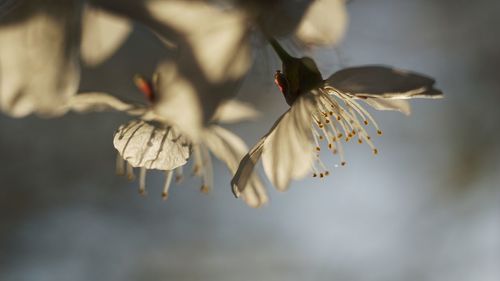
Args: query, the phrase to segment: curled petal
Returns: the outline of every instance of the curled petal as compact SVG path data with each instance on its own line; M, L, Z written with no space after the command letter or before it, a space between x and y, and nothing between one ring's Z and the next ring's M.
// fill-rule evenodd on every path
M183 165L186 163L190 153L189 145L186 139L176 131L173 127L167 126L156 126L150 123L140 120L134 120L120 127L115 134L113 144L123 158L134 167L143 167L148 169L171 170Z
M429 77L416 73L384 66L372 65L374 66L362 66L343 69L335 73L325 81L326 85L330 86L342 92L361 98L373 98L399 99L422 98L441 98L443 93L439 90L434 88L435 80Z
M232 189L233 193L235 197L239 197L243 193L247 187L250 181L251 177L253 177L255 167L260 159L262 155L263 150L266 137L263 137L242 159L239 164L238 168L235 173L231 181Z
M14 117L22 117L32 113L48 116L53 116L65 113L64 105L69 97L76 93L79 81L78 51L79 51L81 1L71 0L41 0L37 1L20 1L8 10L1 13L0 24L0 110Z
M87 6L84 11L82 21L82 34L81 51L82 59L85 63L85 64L93 66L101 63L112 55L122 44L128 36L132 29L131 23L126 19L103 10Z
M247 146L245 144L239 137L227 130L219 126L213 125L206 130L204 135L205 139L205 143L211 151L220 161L224 162L232 174L236 173L240 161L248 150ZM241 196L248 205L252 207L259 207L267 202L268 198L265 189L257 175L253 174L248 177L248 186L241 192Z
M296 37L302 43L308 45L334 45L343 37L347 24L347 13L345 5L345 0L316 0L308 7L307 11L296 32Z

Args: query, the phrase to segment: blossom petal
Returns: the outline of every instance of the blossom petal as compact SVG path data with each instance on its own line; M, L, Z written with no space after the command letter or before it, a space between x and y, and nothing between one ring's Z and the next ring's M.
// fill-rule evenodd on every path
M285 191L292 179L298 179L304 177L311 168L313 153L312 134L311 129L313 104L312 95L308 94L296 100L291 108L278 119L270 130L250 151L242 160L232 180L233 192L236 196L245 189L249 178L254 171L255 165L262 156L264 169L266 174L275 187L280 191Z
M312 122L312 101L309 94L296 100L288 112L284 114L275 127L267 136L265 142L262 157L264 170L266 174L275 187L280 191L284 191L288 188L289 182L293 179L299 179L303 177L310 171L312 162L313 153L312 134L311 130Z
M204 135L205 139L205 143L214 155L221 161L225 163L232 174L236 173L240 161L248 150L248 148L244 142L238 136L223 128L216 125L212 125L206 130ZM257 175L253 174L249 177L247 186L241 193L243 199L250 207L260 207L268 201L268 197L263 185L262 184Z
M180 128L185 135L195 142L200 138L203 126L203 108L197 92L192 83L180 74L177 67L174 63L164 62L157 69L157 82L156 87L159 94L159 100L154 104L153 109L156 113L164 118L165 122Z
M187 140L181 135L171 126L157 126L141 120L134 120L125 125L120 126L115 134L113 144L123 158L135 167L143 167L149 169L170 170L183 165L187 162L190 154L190 149Z
M0 110L14 117L21 117L34 113L46 116L55 116L65 113L64 105L69 97L76 93L79 81L79 72L78 57L80 32L80 15L81 1L71 0L41 0L37 1L20 1L0 16Z
M350 94L362 98L367 98L374 97L378 98L397 99L424 98L441 98L443 93L439 90L434 88L435 80L429 77L416 73L383 66L372 65L374 66L364 66L348 68L336 72L325 81L326 84L344 93Z
M238 168L235 173L231 181L232 189L233 193L235 197L239 197L244 191L247 187L251 178L254 174L255 167L260 159L262 155L263 150L266 137L263 137L242 159L239 164Z
M222 123L237 123L243 121L256 119L260 114L251 104L232 99L225 101L219 105L212 119L213 122Z
M398 99L376 98L367 98L362 100L364 101L364 102L374 108L378 110L385 110L398 111L406 115L410 115L411 111L410 103L406 100Z
M204 1L194 1L174 0L172 1L152 1L148 8L152 16L162 23L169 25L183 35L192 51L192 55L195 57L197 62L203 73L204 78L211 82L218 82L240 78L248 69L250 65L250 49L247 41L248 33L246 18L243 13L235 10L223 10Z
M345 32L347 24L347 13L344 0L316 0L309 6L303 19L297 29L296 36L299 41L307 45L314 45L318 46L323 45L332 45L337 43L343 36Z
M122 44L128 36L132 29L132 25L127 19L110 13L102 9L98 9L87 5L84 11L82 20L83 24L82 29L81 56L85 64L93 66L101 63L112 55Z
M70 98L67 105L68 109L77 112L83 113L87 112L100 111L107 111L112 110L124 112L127 112L128 114L136 116L146 114L147 108L135 105L126 103L122 101L115 97L105 93L95 92L91 92L89 93L80 93Z

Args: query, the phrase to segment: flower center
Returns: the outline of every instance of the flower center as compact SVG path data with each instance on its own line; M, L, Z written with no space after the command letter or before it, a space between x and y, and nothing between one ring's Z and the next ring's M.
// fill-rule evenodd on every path
M311 129L315 145L316 160L313 164L313 177L323 177L329 174L325 164L320 160L321 143L325 142L328 149L334 154L339 155L340 159L340 165L345 167L346 163L344 156L342 141L348 142L352 139L357 137L357 142L361 144L365 143L371 148L373 153L377 155L378 151L373 142L371 137L368 133L366 127L371 122L378 135L383 134L376 122L370 114L351 97L332 88L327 86L319 89L313 93L315 102L315 109L312 113L314 123Z

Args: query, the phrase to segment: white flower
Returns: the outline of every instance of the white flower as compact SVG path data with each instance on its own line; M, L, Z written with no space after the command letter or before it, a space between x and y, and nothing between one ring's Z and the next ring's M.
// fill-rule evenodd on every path
M160 79L156 76L151 83L142 78L136 78L136 83L152 104L148 106L134 105L125 103L109 95L102 93L88 93L76 95L66 107L78 112L108 110L118 110L139 118L121 126L115 134L113 144L118 151L117 162L117 173L127 175L129 179L134 179L133 167L140 168L139 179L139 192L144 195L146 188L146 171L149 169L164 170L166 175L162 196L167 199L170 185L175 171L177 181L181 180L183 168L189 158L193 157L193 174L202 178L201 192L208 192L213 186L213 171L210 152L227 166L232 174L236 172L239 162L248 149L245 143L236 135L218 125L220 123L233 123L256 118L257 113L253 108L246 104L233 100L229 100L219 105L207 126L202 129L200 142L194 142L180 133L176 126L169 125L162 116L155 113L156 94ZM249 179L248 189L241 196L249 206L258 207L267 202L268 198L263 186L256 175ZM177 104L181 109L186 107L181 104ZM184 112L189 115L189 110Z
M284 72L277 72L275 79L287 102L292 107L282 115L267 134L257 143L243 159L232 181L233 191L237 197L245 189L248 179L252 175L256 164L262 158L265 173L278 190L285 191L292 179L300 179L312 171L314 177L328 176L329 172L319 156L323 141L331 153L339 155L341 165L346 165L342 142L354 139L371 147L373 153L378 154L367 127L370 123L378 134L383 134L376 122L360 103L362 101L379 110L397 110L409 115L410 109L406 100L412 98L441 98L443 93L433 88L434 80L419 74L383 66L364 66L344 69L333 74L327 80L323 80L315 62L309 58L296 59L290 56L278 45L275 41L273 45L282 59Z

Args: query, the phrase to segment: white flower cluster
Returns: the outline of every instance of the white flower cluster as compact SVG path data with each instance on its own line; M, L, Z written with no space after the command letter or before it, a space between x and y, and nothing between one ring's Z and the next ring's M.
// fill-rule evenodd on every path
M12 117L22 117L32 114L47 116L60 116L69 111L84 112L107 110L125 112L135 118L117 129L113 142L118 152L117 172L134 179L134 167L139 169L139 191L146 193L146 170L151 169L166 171L163 197L167 198L171 182L182 178L182 167L189 161L193 161L194 174L202 178L202 191L207 192L213 187L212 155L224 163L233 175L232 186L234 194L253 207L259 207L268 201L267 192L253 169L262 157L265 174L278 190L286 190L291 180L301 178L309 174L323 178L329 174L326 165L318 158L322 143L345 164L341 143L357 137L358 143L366 143L377 153L366 126L370 124L381 134L374 119L362 106L361 101L379 110L397 110L409 115L408 98L439 98L442 92L433 88L434 80L422 75L383 66L358 66L339 71L324 80L313 59L291 57L275 38L290 38L303 48L332 46L342 38L347 20L344 0L287 1L283 0L229 1L182 0L23 0L0 2L0 111ZM86 65L97 65L104 61L117 50L137 23L146 26L170 49L177 49L179 54L175 61L162 61L151 80L138 76L133 80L146 98L145 104L126 103L107 93L78 93L80 66L80 58ZM291 108L283 114L267 134L249 151L244 141L220 125L255 119L259 113L248 104L234 100L234 85L244 78L252 63L250 38L258 35L270 43L283 63L283 70L276 73L275 81Z

